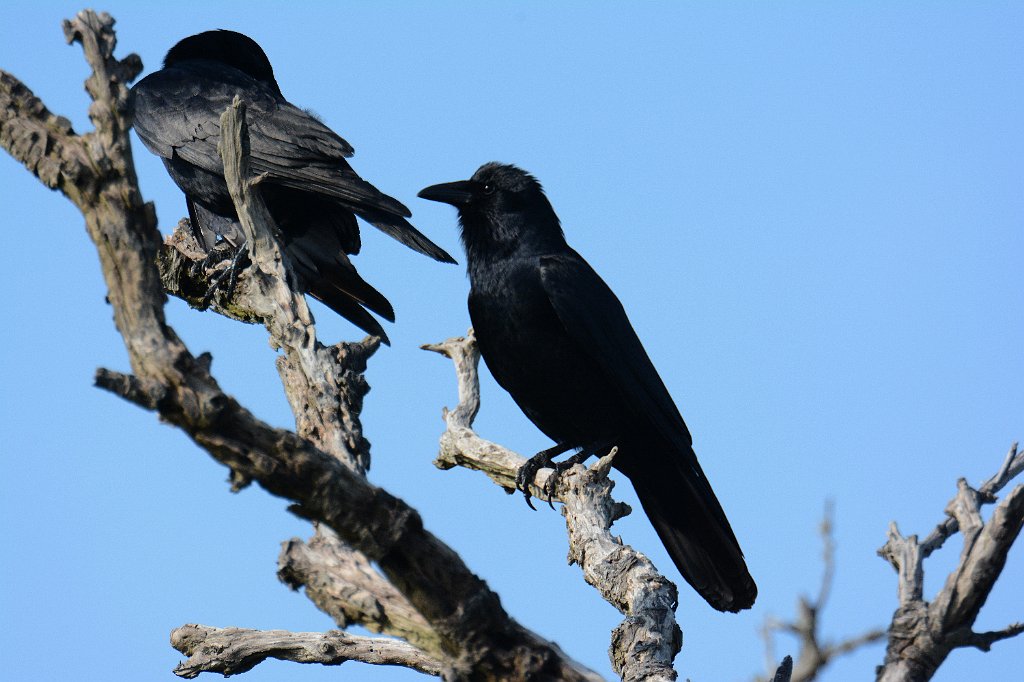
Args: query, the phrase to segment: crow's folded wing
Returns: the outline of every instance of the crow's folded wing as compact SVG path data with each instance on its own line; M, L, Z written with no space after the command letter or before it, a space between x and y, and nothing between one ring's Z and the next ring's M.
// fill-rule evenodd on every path
M211 173L223 176L223 166L218 150L221 115L238 95L246 102L250 141L251 168L254 174L264 174L266 182L331 198L405 245L442 262L456 262L448 254L405 220L412 213L401 202L384 194L358 176L345 159L354 153L350 145L311 114L277 97L267 86L232 68L213 62L204 61L167 68L150 75L132 89L132 105L135 130L149 150L166 159L178 158Z
M364 208L407 216L411 213L398 201L382 193L357 175L345 160L354 152L349 144L312 115L278 98L263 84L231 68L211 62L199 62L184 66L166 68L147 77L133 88L133 125L145 145L154 153L166 159L177 157L206 171L222 176L223 168L217 146L220 139L220 117L238 94L245 102L250 136L250 153L253 173L266 175L269 182L330 196L357 209Z
M541 280L551 304L570 337L581 351L587 354L603 371L609 390L617 391L638 418L646 422L667 442L677 446L678 450L692 460L690 464L699 471L699 465L691 452L692 438L679 412L634 330L618 298L584 259L574 252L545 256L540 259Z

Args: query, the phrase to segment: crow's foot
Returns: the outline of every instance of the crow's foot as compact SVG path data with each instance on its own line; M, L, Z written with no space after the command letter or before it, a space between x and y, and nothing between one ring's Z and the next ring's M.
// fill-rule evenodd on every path
M561 462L550 462L549 464L554 472L548 477L543 486L542 489L547 497L547 501L550 507L554 510L553 499L555 495L558 481L563 473L572 467L577 464L581 464L589 458L591 453L585 451L581 451Z
M226 278L227 280L224 290L228 300L233 296L237 280L238 273L249 265L246 245L244 242L236 247L229 247L229 251L234 250L227 268L211 279L208 289L201 302L201 308L207 309ZM212 250L203 262L204 269L221 260L221 254ZM243 257L247 262L242 264Z
M552 458L561 454L572 448L569 444L562 443L536 454L520 467L516 477L516 489L522 491L527 504L530 508L536 510L531 501L532 495L530 491L530 486L539 470L543 468L550 468L557 469L557 465ZM547 483L543 489L548 498L548 503L553 508Z

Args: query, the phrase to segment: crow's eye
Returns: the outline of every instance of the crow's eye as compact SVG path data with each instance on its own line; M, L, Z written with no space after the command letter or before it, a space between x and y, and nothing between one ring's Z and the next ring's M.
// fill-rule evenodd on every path
M490 195L494 193L495 187L492 183L485 183L482 190L485 195Z

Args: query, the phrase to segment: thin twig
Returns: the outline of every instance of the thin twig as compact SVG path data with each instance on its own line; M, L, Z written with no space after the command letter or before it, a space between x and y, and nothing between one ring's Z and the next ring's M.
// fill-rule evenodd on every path
M819 532L822 542L823 573L816 600L801 596L798 601L796 619L792 621L782 621L768 617L762 628L762 636L765 640L769 674L774 666L773 643L775 632L784 632L795 636L799 643L799 652L791 673L793 682L809 682L816 679L823 670L836 658L851 652L861 647L884 639L885 631L879 628L835 643L822 641L819 619L827 604L832 588L836 571L834 529L834 503L827 499Z

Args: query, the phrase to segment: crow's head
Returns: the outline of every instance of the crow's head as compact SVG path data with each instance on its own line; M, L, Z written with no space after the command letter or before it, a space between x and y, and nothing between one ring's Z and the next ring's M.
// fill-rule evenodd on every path
M547 242L550 238L562 242L562 233L558 219L541 186L534 176L515 166L491 162L480 167L469 180L434 185L421 190L418 197L450 204L458 208L463 240L469 255L499 255L525 243Z
M209 60L228 65L271 87L277 94L281 94L270 63L264 51L254 40L243 34L228 30L213 30L190 36L180 41L170 49L164 60L164 66L169 67L188 60Z

